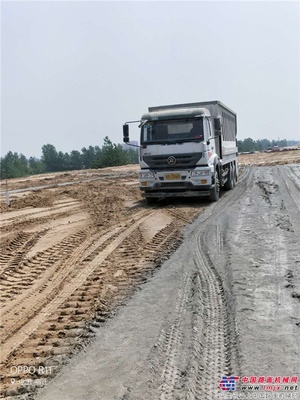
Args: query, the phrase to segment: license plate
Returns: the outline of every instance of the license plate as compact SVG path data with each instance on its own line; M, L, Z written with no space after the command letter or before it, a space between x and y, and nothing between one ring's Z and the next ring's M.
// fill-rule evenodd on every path
M166 174L165 177L166 180L180 180L180 174L175 174L175 173L173 174Z

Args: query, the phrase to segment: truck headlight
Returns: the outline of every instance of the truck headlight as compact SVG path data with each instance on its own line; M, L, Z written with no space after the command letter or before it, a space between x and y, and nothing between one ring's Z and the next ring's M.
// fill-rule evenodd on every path
M197 170L195 170L191 172L191 176L194 177L198 177L207 176L209 175L209 171Z
M139 178L142 179L150 179L156 177L153 175L155 174L150 171L146 171L148 172L139 172Z

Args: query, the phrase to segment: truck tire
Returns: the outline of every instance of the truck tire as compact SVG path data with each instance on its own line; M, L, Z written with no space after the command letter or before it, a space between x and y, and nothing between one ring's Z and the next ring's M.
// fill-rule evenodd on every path
M146 197L145 200L147 205L152 205L156 204L157 200L157 198L150 197Z
M212 188L210 194L209 198L210 200L215 202L218 201L220 194L220 183L219 176L217 172L215 170L214 179L215 184L213 190Z
M235 184L234 181L235 180L234 176L234 172L232 167L230 164L229 173L228 171L229 175L228 178L224 185L224 189L227 190L232 190Z

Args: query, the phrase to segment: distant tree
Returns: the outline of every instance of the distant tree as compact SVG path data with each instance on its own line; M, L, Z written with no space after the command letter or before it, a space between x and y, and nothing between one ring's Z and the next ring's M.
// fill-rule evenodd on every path
M240 140L238 140L237 143L238 150L239 152L243 152L245 151L244 148L244 141Z
M128 152L124 151L121 145L117 145L112 143L110 139L106 136L104 139L104 143L102 147L100 157L96 158L92 164L92 168L102 168L106 167L124 165L130 163L131 161L130 157Z
M14 164L14 159L13 154L10 150L4 157L1 157L1 179L5 179L12 178L16 176L17 172L16 168Z
M88 149L84 147L81 150L82 154L81 156L83 168L91 168L91 166L93 162L96 158L96 150L93 146L89 146ZM97 155L100 156L100 155L101 154Z
M102 148L100 148L100 147L96 145L94 149L95 151L95 159L100 157L102 153Z
M249 138L246 139L238 141L238 150L239 152L243 152L256 151L256 150L261 151L265 150L269 148L273 148L274 146L285 147L290 145L291 141L288 141L285 139L279 141L273 140L271 141L267 139L261 139L263 140L258 139L257 141L253 141L253 139ZM299 142L294 142L295 145Z
M244 146L245 150L243 151L249 152L254 151L256 150L256 146L254 141L252 140L254 139L248 138L244 140Z
M72 169L71 166L71 155L69 153L65 153L59 152L58 154L60 162L61 168L60 170L68 170ZM63 154L60 154L61 153Z
M285 139L281 140L278 142L279 147L287 147L288 146L287 141L288 140Z
M287 146L293 146L300 145L300 140L297 141L293 140L288 140L287 142Z
M259 141L255 142L252 138L247 138L242 141L240 140L237 141L238 151L241 152L250 152L258 150L261 150L263 146L263 141Z
M272 140L271 145L272 149L273 147L278 145L278 142L274 140Z
M30 174L30 170L28 160L23 154L13 153L10 150L5 156L1 158L1 178L4 179L19 177L26 176Z
M60 150L57 154L57 171L65 171L70 169L70 165L69 160L70 162L70 157L68 153L64 153L61 151Z
M271 142L267 139L263 139L259 142L261 142L262 149L259 150L265 150L269 147L271 146Z
M44 163L40 160L34 157L30 157L28 161L29 165L29 168L30 174L40 174L45 172L46 171L46 167Z
M260 150L259 151L263 150L262 141L261 140L257 140L256 143L256 150Z
M59 165L58 154L54 145L50 144L47 144L42 146L42 160L46 167L46 170L50 172L59 170Z
M80 152L76 150L73 150L70 154L70 158L69 163L71 171L72 170L80 170L82 167L82 157Z
M139 162L139 156L137 148L130 148L125 150L128 152L130 159L130 163L134 164L138 164Z

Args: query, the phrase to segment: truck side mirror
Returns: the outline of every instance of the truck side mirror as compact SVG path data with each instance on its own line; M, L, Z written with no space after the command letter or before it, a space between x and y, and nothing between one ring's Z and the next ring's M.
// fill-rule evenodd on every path
M221 136L221 131L222 127L221 123L221 119L220 117L216 117L215 119L214 117L214 126L215 136Z
M123 126L123 141L124 143L128 143L129 141L129 125L125 124Z

